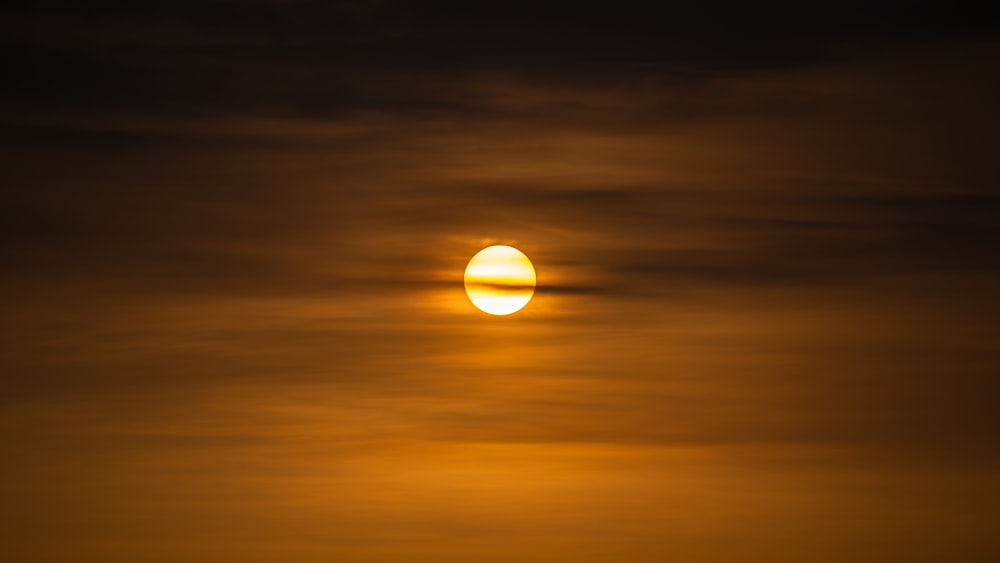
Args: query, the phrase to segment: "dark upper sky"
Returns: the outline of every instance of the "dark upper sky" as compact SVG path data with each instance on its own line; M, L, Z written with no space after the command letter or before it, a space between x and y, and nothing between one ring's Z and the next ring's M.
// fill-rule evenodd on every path
M38 108L66 107L204 114L253 112L313 118L358 109L456 110L454 101L446 102L424 90L470 74L501 72L529 80L617 88L655 76L675 83L701 79L707 74L776 71L862 57L882 47L914 42L929 43L988 41L995 37L997 26L981 6L954 4L918 7L904 3L840 2L819 6L789 1L762 5L739 2L703 2L650 7L645 3L581 4L577 3L363 2L178 2L90 3L28 2L9 10L4 23L5 103Z
M0 561L318 561L816 561L995 561L1000 488L998 417L1000 242L998 27L981 6L701 2L675 6L361 2L26 2L3 8L4 86L0 93ZM462 289L462 270L474 252L494 242L516 245L535 262L540 286L528 308L508 318L489 318L472 308Z

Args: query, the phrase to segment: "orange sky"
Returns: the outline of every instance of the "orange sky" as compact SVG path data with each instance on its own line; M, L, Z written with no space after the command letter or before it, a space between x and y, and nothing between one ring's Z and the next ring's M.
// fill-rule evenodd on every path
M846 56L760 65L609 71L604 79L560 67L549 77L498 64L484 68L354 68L353 98L334 110L309 112L311 97L296 98L277 82L306 80L299 66L277 72L266 57L237 61L277 81L220 110L210 88L149 93L160 106L115 99L134 85L106 86L111 103L12 100L3 114L0 312L0 560L26 562L756 561L779 562L994 561L999 555L1000 459L997 455L998 211L996 44L987 41L929 44L895 41ZM538 289L529 306L510 317L487 317L469 304L461 281L467 259L490 243L523 249L537 269ZM243 65L221 79L198 69L214 67L214 43L198 34L127 34L127 24L80 26L78 36L20 35L35 50L80 42L103 54L90 32L111 28L110 42L171 53L153 62L166 77L184 60L183 76L239 88ZM242 38L221 33L212 39L244 50Z

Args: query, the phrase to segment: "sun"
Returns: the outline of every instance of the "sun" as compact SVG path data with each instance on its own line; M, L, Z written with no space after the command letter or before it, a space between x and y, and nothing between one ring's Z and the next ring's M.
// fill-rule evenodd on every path
M527 305L533 296L536 284L536 276L534 268L527 256L519 250L510 246L494 245L479 251L469 262L464 275L465 289L470 300L480 310L492 315L507 315L517 312Z

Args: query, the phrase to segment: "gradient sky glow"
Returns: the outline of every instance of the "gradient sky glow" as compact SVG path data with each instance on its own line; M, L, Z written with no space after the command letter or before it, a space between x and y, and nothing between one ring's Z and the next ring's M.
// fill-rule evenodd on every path
M768 11L726 1L643 12L618 3L562 9L508 4L256 1L239 4L179 1L167 4L39 3L3 9L6 73L0 126L0 560L15 562L696 562L986 562L1000 560L1000 410L1000 253L998 28L973 9L901 13L877 3L809 11L790 3ZM540 274L532 303L509 318L482 315L466 299L462 274L471 255L491 244L513 245L528 255Z

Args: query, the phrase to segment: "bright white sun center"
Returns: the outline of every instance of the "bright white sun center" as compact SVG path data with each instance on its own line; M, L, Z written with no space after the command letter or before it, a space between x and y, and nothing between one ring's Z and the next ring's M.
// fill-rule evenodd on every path
M511 246L497 245L480 250L470 261L465 271L465 288L470 300L478 309L493 315L509 315L523 308L532 298L536 284L536 276L534 268L525 254Z

